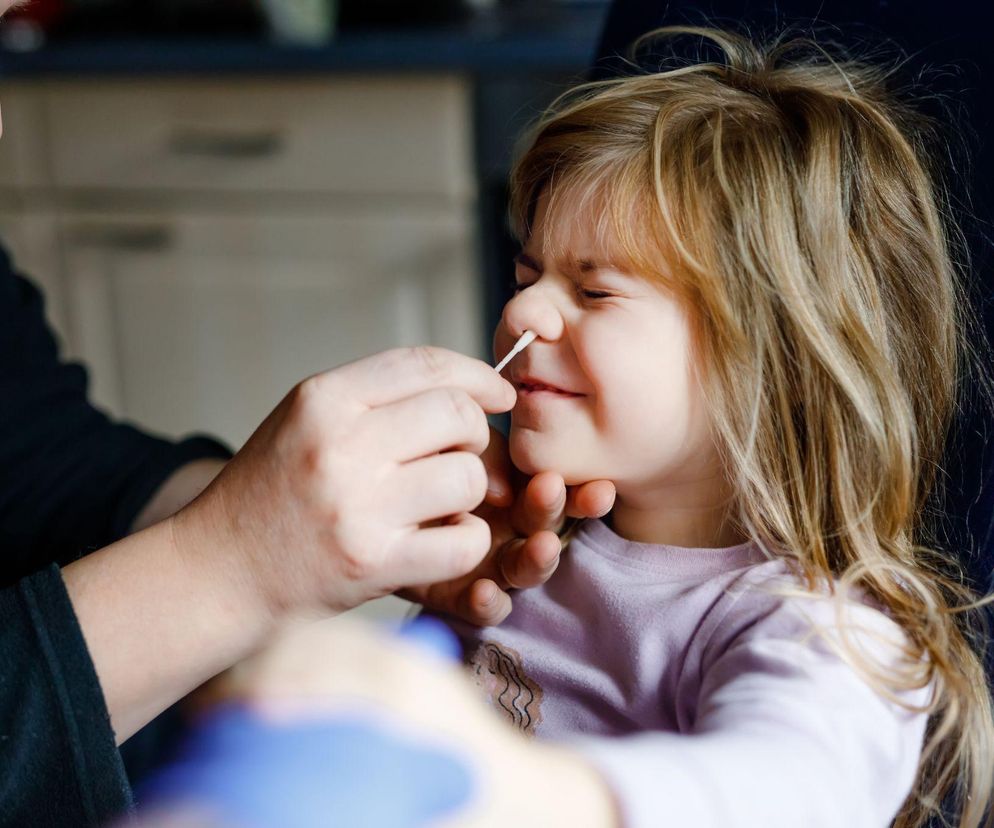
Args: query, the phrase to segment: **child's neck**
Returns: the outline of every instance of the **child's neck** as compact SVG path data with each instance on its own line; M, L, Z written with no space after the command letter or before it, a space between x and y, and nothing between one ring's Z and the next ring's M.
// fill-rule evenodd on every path
M672 491L667 494L664 505L651 499L626 497L620 490L615 505L609 517L609 525L616 534L631 541L692 548L722 548L738 545L747 539L732 524L728 516L728 497L678 497Z

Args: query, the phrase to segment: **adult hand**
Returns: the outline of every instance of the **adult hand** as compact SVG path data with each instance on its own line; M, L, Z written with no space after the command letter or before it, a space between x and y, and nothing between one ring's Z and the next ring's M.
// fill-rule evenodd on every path
M593 481L577 486L567 487L562 476L553 472L543 472L529 479L514 469L510 461L505 436L491 428L490 442L483 456L489 482L485 502L473 513L486 520L491 529L491 546L488 554L472 572L453 579L401 590L401 596L434 610L455 615L480 626L496 625L505 619L513 607L509 590L538 586L545 582L557 568L562 547L558 534L567 518L595 518L607 514L614 504L615 486L608 480Z
M490 550L490 530L484 520L469 513L483 501L488 479L480 455L490 438L484 412L507 411L515 401L515 389L484 362L435 348L410 348L380 354L305 380L289 393L205 491L180 512L66 566L62 575L99 678L117 739L121 742L169 705L255 650L280 617L300 612L332 614L410 584L450 580L472 570Z
M223 577L236 577L263 600L265 607L277 617L289 611L313 608L325 612L342 611L410 584L450 580L472 570L490 550L490 531L484 519L469 513L484 500L488 477L480 456L490 439L485 414L509 410L515 401L515 390L486 363L437 348L395 349L304 380L285 398L202 495L173 519L178 547L207 551L223 564Z

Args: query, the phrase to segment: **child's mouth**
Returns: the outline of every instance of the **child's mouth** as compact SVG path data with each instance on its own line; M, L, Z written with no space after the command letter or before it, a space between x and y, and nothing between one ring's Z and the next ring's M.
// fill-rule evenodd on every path
M540 382L532 381L524 381L517 383L518 387L519 393L526 395L537 395L542 394L563 397L578 397L582 395Z

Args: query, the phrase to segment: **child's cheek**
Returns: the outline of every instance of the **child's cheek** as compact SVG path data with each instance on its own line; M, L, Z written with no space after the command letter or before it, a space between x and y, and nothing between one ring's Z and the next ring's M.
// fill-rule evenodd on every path
M638 407L639 393L645 380L645 374L638 364L645 359L645 344L624 336L618 325L592 324L587 331L588 335L575 345L576 356L583 374L590 383L592 390L592 401L598 411L598 417L612 419L631 409Z

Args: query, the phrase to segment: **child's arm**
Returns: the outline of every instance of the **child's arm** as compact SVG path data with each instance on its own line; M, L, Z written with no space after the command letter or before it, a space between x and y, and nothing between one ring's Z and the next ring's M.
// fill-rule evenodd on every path
M819 637L812 637L809 617L822 626L833 626L835 609L826 601L796 601L783 605L722 647L704 674L693 732L682 734L649 733L617 740L590 740L579 746L607 777L620 802L626 827L656 826L665 812L667 824L715 828L742 826L829 828L880 828L889 825L911 789L922 747L926 715L906 711L877 693ZM851 631L852 640L880 658L889 653L879 635L897 643L901 633L885 616L864 607L853 608L852 621L866 632ZM903 695L905 701L920 705L928 702L927 688Z
M335 622L312 625L296 631L234 674L233 694L278 720L320 720L320 715L370 721L427 749L444 751L467 768L472 780L470 796L445 824L450 826L541 825L604 828L670 825L703 828L878 828L888 825L910 790L922 743L925 715L908 714L879 696L831 651L804 637L811 626L791 608L769 614L722 648L706 667L695 727L686 734L648 733L630 737L590 739L559 747L527 739L503 724L480 700L459 670L439 659L425 657L404 644ZM864 612L876 630L893 635L896 628L875 612ZM928 696L925 689L913 695L919 704ZM383 797L399 793L380 788ZM822 619L831 624L830 609Z

